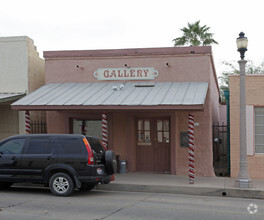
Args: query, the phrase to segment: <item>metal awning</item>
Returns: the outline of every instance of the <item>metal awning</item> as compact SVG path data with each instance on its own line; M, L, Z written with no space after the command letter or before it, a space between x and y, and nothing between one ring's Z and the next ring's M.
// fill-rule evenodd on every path
M128 82L124 83L116 82L108 82L106 83L53 83L45 85L32 93L12 104L12 109L23 110L47 110L80 109L172 109L194 107L201 108L204 104L208 88L208 82Z
M25 93L0 93L0 103L5 103L10 101L14 101L21 98L27 94Z

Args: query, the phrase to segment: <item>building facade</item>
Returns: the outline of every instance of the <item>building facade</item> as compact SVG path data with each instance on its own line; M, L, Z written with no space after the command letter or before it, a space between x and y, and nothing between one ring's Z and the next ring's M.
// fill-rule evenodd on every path
M35 46L33 40L26 36L22 36L18 37L1 37L0 40L0 123L0 140L12 135L25 133L25 112L22 111L18 112L11 109L11 105L13 102L30 93L44 84L45 80L44 75L44 60L40 58ZM33 112L33 118L38 118L38 114L34 116Z
M249 174L251 178L256 179L260 178L264 178L264 174L262 171L264 167L264 96L263 98L264 90L264 75L247 75L246 78L246 108L247 125L246 129L247 133L247 157ZM231 161L231 177L238 177L240 156L239 155L240 151L239 120L239 107L239 87L240 83L238 74L235 76L229 76L230 98L230 129Z
M47 117L48 133L81 133L86 135L102 137L102 114L107 114L108 145L122 160L126 160L128 171L164 172L179 175L188 175L189 166L188 143L188 114L194 115L195 145L195 174L199 176L214 176L212 141L212 128L213 122L219 122L220 115L219 108L219 91L212 54L211 47L175 47L173 48L147 48L135 49L72 51L50 51L44 52L46 75L46 85L31 94L16 102L12 105L13 109L36 111L43 110L47 111Z

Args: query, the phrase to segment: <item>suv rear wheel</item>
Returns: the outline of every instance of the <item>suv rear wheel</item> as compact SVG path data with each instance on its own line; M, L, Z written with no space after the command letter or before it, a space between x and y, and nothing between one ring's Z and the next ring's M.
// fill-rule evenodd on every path
M49 187L52 193L57 196L68 196L72 194L75 188L75 185L72 179L68 174L64 173L56 173L50 178L49 183Z
M115 154L112 150L107 150L105 153L105 164L106 170L109 175L113 175L112 174L116 173L117 168L117 164Z

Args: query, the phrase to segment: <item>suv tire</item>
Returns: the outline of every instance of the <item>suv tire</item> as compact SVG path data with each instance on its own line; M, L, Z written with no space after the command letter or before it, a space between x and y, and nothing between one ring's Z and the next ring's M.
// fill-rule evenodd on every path
M111 150L107 150L105 153L105 167L108 174L111 175L115 173L116 173L117 167L116 157L114 152Z
M50 178L49 182L49 186L51 193L57 196L68 196L72 194L75 188L75 185L72 179L68 174L64 173L56 173Z

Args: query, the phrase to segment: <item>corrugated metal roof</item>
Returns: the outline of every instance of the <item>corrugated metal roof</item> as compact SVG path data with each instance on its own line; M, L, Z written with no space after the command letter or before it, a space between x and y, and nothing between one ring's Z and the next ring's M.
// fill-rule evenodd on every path
M0 93L0 103L2 103L10 101L16 100L26 95L25 93Z
M45 85L32 93L12 104L12 106L146 106L169 105L203 105L205 100L208 88L208 82L128 82L124 83L116 82L108 82L106 83L54 83Z

